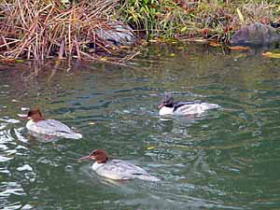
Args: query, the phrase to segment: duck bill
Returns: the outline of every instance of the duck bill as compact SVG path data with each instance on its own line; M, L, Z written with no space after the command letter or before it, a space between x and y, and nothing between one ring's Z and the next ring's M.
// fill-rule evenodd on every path
M87 160L92 159L90 155L86 155L88 156L84 156L78 159L79 160Z

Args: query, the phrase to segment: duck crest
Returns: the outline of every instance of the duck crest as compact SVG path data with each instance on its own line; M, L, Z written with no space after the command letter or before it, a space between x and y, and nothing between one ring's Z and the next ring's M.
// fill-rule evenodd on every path
M33 120L33 122L38 122L44 120L44 118L40 110L41 109L32 109L34 110L30 110L27 115L27 117Z
M97 149L99 150L94 150L91 155L92 156L93 156L97 163L106 163L109 159L107 152L103 150Z

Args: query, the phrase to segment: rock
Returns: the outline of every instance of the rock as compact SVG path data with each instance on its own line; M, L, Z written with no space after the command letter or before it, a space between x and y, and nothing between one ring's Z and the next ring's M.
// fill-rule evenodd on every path
M231 44L236 45L265 45L270 44L276 42L280 42L280 35L277 31L277 30L270 26L259 23L256 23L243 27L235 33L232 37L230 41Z
M97 36L98 36L102 39L110 42L115 45L130 45L136 42L136 37L131 27L119 21L114 21L116 22L109 23L107 28L98 29L96 32Z

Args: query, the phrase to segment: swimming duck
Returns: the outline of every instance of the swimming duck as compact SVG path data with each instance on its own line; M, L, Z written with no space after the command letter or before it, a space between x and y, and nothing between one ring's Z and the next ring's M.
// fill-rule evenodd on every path
M33 133L38 134L67 138L74 139L78 139L82 138L82 134L78 133L77 133L72 130L66 125L56 120L52 119L45 119L39 109L33 109L28 112L27 117L29 120L26 125L26 128Z
M156 177L149 174L143 169L133 164L126 161L115 159L109 159L107 152L103 150L99 149L93 151L88 155L80 158L79 160L87 160L85 159L95 160L95 161L92 166L92 169L99 175L110 179L117 180L122 180L139 179L149 181L160 181L160 179Z
M159 111L159 115L185 115L200 114L204 112L209 109L213 109L221 107L220 106L216 104L207 103L198 101L188 102L178 102L174 101L174 99L170 94L166 94L164 98L161 103L158 107L160 109Z

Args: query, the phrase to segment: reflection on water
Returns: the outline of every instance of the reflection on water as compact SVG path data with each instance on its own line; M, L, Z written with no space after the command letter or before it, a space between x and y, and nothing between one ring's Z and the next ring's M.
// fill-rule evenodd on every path
M65 65L55 65L52 60L45 64L22 64L7 67L1 64L0 81L0 209L169 209L276 209L280 207L279 172L280 149L279 144L279 88L280 84L279 63L277 59L264 58L257 55L239 53L231 54L222 50L213 50L199 46L157 46L148 48L146 53L130 62L129 67L89 63L65 63ZM97 176L90 168L91 162L78 162L78 158L95 148L102 148L108 151L113 158L128 160L164 180L159 183L151 183L138 180L127 182L113 182ZM45 112L47 117L56 119L78 129L85 137L79 141L64 139L50 143L42 143L31 137L25 129L25 121L19 119L18 114L24 114L30 107L39 107ZM172 92L177 100L200 100L221 105L221 109L208 111L199 116L171 117L159 117L157 106L165 92Z

